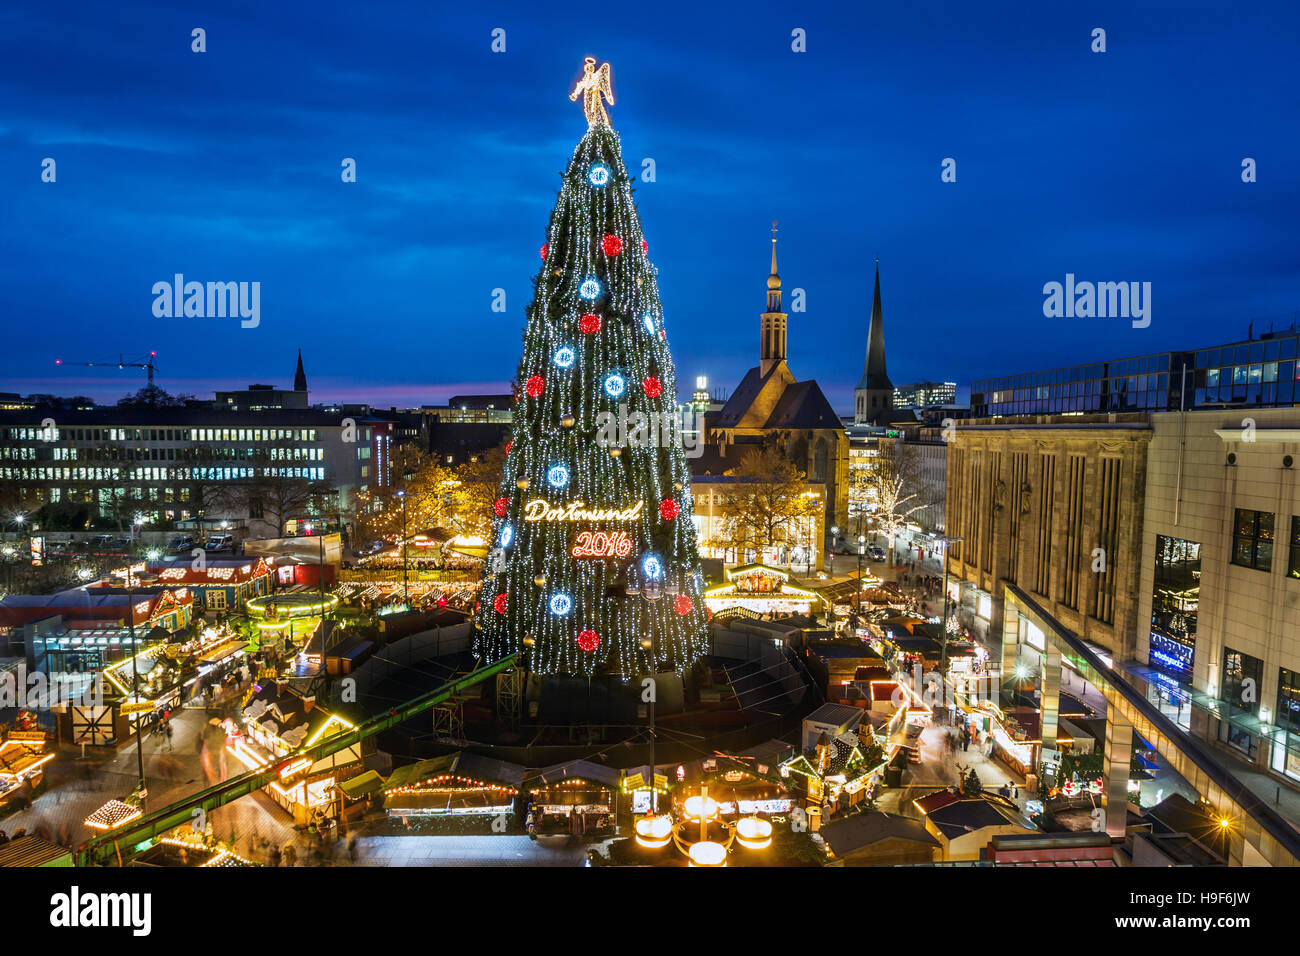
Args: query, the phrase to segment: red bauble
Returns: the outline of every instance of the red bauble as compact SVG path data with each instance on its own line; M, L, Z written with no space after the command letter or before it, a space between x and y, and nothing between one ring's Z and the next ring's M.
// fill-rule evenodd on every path
M532 398L538 398L543 394L545 387L545 382L543 377L537 375L533 375L527 379L525 390L528 396Z
M608 256L615 256L621 253L623 247L623 243L620 237L614 234L606 234L602 240L601 246L604 253Z
M643 253L648 253L648 244L644 238L642 241Z
M579 331L585 334L593 334L599 331L601 327L601 321L599 316L595 314L585 314L580 318L579 325Z
M497 517L505 517L507 512L509 502L507 498L501 496L494 504L494 511Z
M689 614L693 609L693 601L688 595L682 594L676 597L674 601L674 608L678 614L683 616Z
M505 455L509 455L511 449L513 444L513 440L509 440L506 444L504 450Z
M540 249L540 256L543 261L547 258L548 252L549 243L544 243Z
M673 520L680 514L680 508L675 500L669 498L662 501L660 507L660 513L662 518L667 521Z
M436 603L439 609L446 609L448 602L446 596L439 596Z
M645 393L648 397L655 398L659 397L662 393L662 384L659 379L653 376L648 376L643 382Z
M578 634L576 641L580 649L589 653L593 652L599 647L599 635L595 630L585 629Z
M496 612L503 615L506 613L507 603L507 595L504 593L499 593L494 599L493 605Z

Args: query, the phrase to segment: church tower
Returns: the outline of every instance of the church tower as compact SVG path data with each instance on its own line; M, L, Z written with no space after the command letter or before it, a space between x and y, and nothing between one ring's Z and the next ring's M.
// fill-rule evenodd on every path
M307 383L301 355L301 348L298 351L297 365L294 380L294 391L303 392L307 392Z
M867 349L863 375L855 390L855 423L861 424L866 423L883 424L893 406L893 387L886 370L886 364L879 273L879 261L877 257L873 303L870 318Z
M778 273L776 249L776 221L772 227L771 272L767 280L766 310L761 316L760 375L765 378L771 370L787 359L787 314L781 311L782 298L780 277Z

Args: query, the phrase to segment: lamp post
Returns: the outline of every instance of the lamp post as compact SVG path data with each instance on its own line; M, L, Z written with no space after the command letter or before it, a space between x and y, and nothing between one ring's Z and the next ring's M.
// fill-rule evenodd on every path
M941 672L946 674L948 659L948 626L949 604L948 579L949 567L949 545L964 542L964 536L945 537L942 539L944 543L943 555L944 573L943 588L944 592L943 619L941 624L943 637L942 647Z
M403 589L404 603L409 606L408 585L408 558L406 494L404 489L396 492L402 503L402 547L403 569Z
M127 578L128 604L128 623L132 657L132 670L133 680L132 687L137 704L142 696L139 689L137 660L139 651L136 641L134 623L134 576L128 563ZM143 759L142 726L142 712L136 712L135 719L139 788L142 811L146 809L146 801L147 787Z

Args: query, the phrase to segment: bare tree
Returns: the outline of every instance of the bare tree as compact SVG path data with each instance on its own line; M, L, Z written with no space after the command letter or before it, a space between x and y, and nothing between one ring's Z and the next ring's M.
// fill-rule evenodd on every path
M739 480L730 487L719 505L719 511L724 518L729 519L730 533L728 544L740 553L751 548L761 555L763 549L782 544L792 548L798 541L800 526L818 513L818 501L807 487L805 474L773 444L745 452L738 466L726 473Z

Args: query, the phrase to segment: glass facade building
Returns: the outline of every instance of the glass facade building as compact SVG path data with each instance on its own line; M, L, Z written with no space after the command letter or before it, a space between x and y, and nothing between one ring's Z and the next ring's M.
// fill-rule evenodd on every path
M1177 411L1181 408L1250 407L1288 406L1300 402L1300 368L1296 361L1300 333L1288 331L1245 342L1183 352L1163 352L1116 360L975 381L971 388L971 415L977 418L1046 414Z

